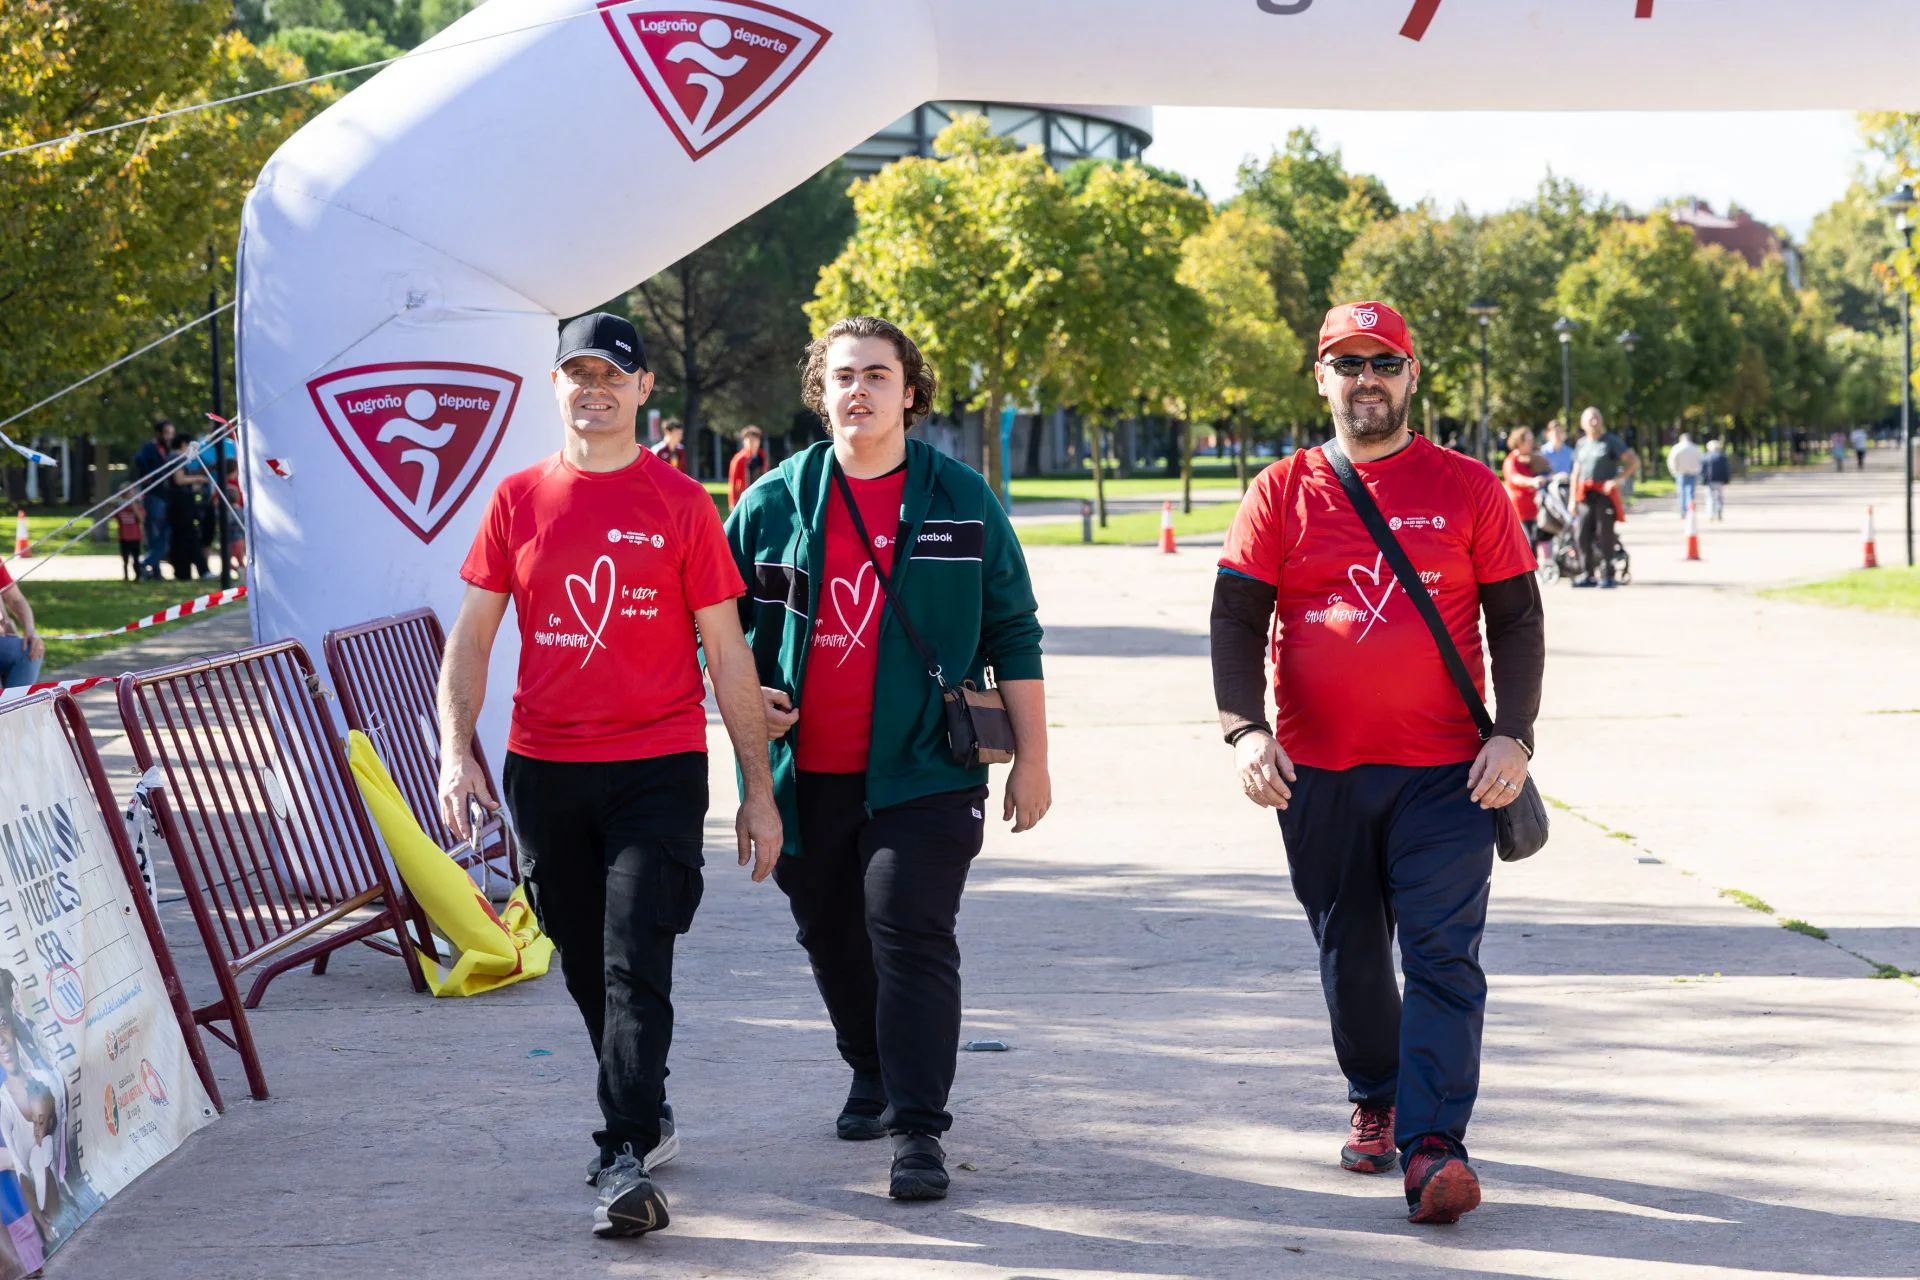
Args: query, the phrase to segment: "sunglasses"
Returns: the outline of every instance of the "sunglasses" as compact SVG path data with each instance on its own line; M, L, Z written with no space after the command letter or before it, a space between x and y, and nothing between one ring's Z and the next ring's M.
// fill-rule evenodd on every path
M1411 361L1408 357L1396 355L1377 355L1370 357L1344 355L1324 359L1320 362L1343 378L1357 378L1370 365L1376 375L1383 378L1397 377Z

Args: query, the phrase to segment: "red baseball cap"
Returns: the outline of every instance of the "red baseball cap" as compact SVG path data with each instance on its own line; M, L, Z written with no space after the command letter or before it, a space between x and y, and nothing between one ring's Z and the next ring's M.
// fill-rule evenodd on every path
M1415 357L1412 339L1404 318L1390 306L1377 301L1360 301L1333 307L1327 312L1320 332L1317 355L1324 355L1334 344L1351 337L1362 336L1376 339L1404 356Z

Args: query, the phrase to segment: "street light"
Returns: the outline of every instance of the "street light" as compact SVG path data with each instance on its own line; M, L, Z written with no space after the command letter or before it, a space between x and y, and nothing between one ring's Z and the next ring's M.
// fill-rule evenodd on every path
M1637 449L1637 441L1633 418L1634 402L1634 374L1632 356L1640 336L1631 329L1625 329L1615 338L1626 354L1627 372L1628 378L1626 391L1625 410L1626 439L1629 448Z
M1480 296L1471 301L1466 312L1478 322L1480 334L1480 387L1482 411L1479 432L1477 455L1484 463L1490 460L1490 412L1488 390L1488 333L1491 318L1499 313L1500 307L1492 301Z
M1563 315L1552 325L1561 346L1563 373L1563 426L1567 439L1572 439L1576 429L1572 413L1570 346L1573 333L1578 327L1578 323Z
M1912 432L1912 379L1911 294L1902 283L1902 332L1903 374L1901 388L1901 440L1904 464L1905 542L1907 564L1911 568L1915 563L1913 496L1914 484L1914 462ZM1911 255L1915 225L1912 213L1917 200L1912 184L1903 184L1880 203L1897 215L1896 227L1902 235L1906 250Z

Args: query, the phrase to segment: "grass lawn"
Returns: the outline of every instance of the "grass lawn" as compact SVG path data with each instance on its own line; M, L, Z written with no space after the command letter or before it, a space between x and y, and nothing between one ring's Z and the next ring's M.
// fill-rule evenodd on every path
M1083 478L1066 476L1014 477L1011 482L1012 497L1015 504L1034 501L1092 500L1094 496L1094 480L1090 475ZM1180 478L1156 475L1106 479L1106 490L1110 499L1152 493L1179 493ZM1193 487L1195 492L1238 492L1238 482L1230 471L1224 474L1212 475L1195 474ZM1249 478L1256 476L1265 459L1258 466L1250 461Z
M1105 528L1094 525L1094 543L1103 545L1156 544L1160 535L1160 512L1145 512L1111 516ZM1176 510L1173 517L1176 537L1222 533L1229 527L1238 509L1237 501L1197 506L1189 516ZM1081 522L1076 520L1015 526L1022 545L1076 545L1081 543Z
M180 582L63 581L30 579L22 586L35 613L36 626L42 634L95 631L118 626L218 589L218 579ZM47 640L42 679L54 678L52 674L81 660L207 616L198 613L190 618L124 635L83 641ZM245 608L243 603L222 607L226 609Z
M1771 589L1760 593L1768 597L1836 607L1920 616L1920 570L1902 567L1855 570L1837 577L1809 584Z
M98 541L89 538L79 541L63 554L84 554L118 555L118 547L114 532L114 526L110 520L101 530L106 536ZM36 514L30 510L28 516L29 537L36 543L78 513L79 507L70 512L59 514ZM90 517L86 522L77 523L62 532L56 542L40 550L40 554L45 554L63 545L91 523ZM4 520L5 552L10 558L14 543L15 519Z

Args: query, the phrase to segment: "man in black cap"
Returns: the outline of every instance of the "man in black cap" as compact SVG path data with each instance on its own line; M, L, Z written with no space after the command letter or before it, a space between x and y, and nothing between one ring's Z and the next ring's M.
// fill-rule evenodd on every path
M601 1189L593 1231L602 1236L639 1235L667 1224L667 1204L649 1174L678 1150L664 1088L672 1028L671 973L674 939L688 929L702 894L702 831L709 798L701 650L746 783L736 822L739 861L762 881L779 855L783 832L771 793L762 692L734 602L745 590L705 488L638 445L635 420L653 385L639 336L629 321L602 312L563 325L552 380L566 433L560 453L499 483L460 573L469 586L447 644L439 691L442 812L455 835L466 837L470 802L498 807L468 747L485 692L489 652L510 598L516 607L522 645L501 788L519 838L532 906L559 953L567 987L582 1012L599 1063L598 1093L604 1121L590 1178Z

